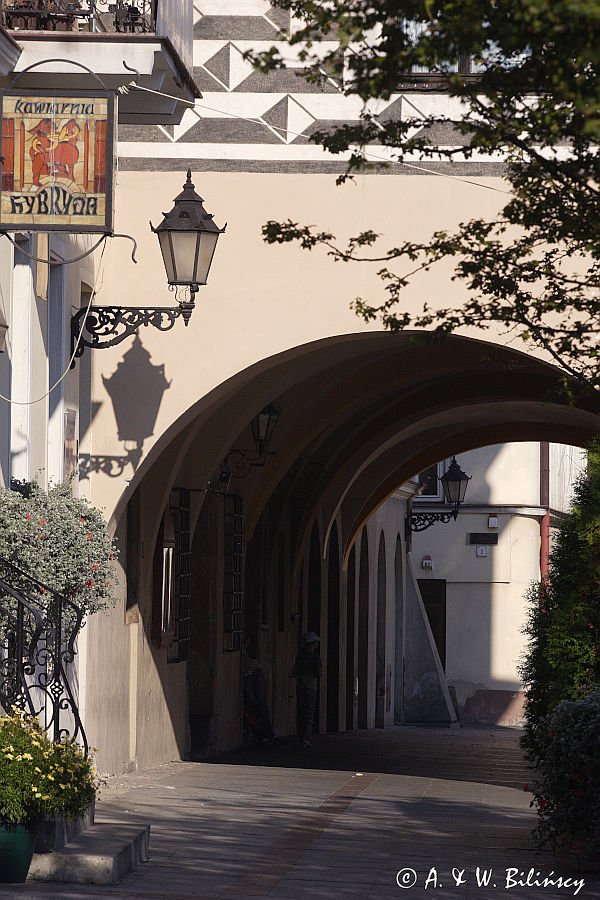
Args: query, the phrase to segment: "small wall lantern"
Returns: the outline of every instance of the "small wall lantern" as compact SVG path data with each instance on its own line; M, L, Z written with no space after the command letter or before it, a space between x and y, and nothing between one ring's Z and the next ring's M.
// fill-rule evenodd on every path
M451 464L440 480L443 488L445 501L452 506L451 510L440 512L421 512L415 513L409 511L405 520L405 535L408 543L412 532L419 532L427 529L437 522L446 524L457 519L459 509L464 500L468 483L472 479L462 471L455 457L453 457Z
M195 305L195 297L200 285L206 284L219 235L225 231L226 225L221 230L213 221L213 216L204 209L202 198L196 193L189 168L183 190L176 198L172 210L164 215L163 221L155 229L150 222L151 230L157 234L169 285L189 288L189 299L181 300L176 307L96 306L84 307L71 318L71 352L74 366L75 359L82 356L85 348L100 349L116 345L137 332L140 327L149 325L161 331L171 330L177 318L182 317L186 327Z

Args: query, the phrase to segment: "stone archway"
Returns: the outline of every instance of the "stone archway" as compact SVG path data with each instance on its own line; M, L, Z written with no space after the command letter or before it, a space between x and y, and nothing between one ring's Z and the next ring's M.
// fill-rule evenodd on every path
M219 476L227 452L234 447L257 463L243 477L231 478L230 494L239 497L244 521L244 542L251 550L245 570L247 607L277 689L278 715L291 724L294 691L289 681L290 658L297 650L297 632L302 628L321 633L328 671L327 686L321 696L321 726L365 727L383 718L373 699L381 687L381 672L376 673L375 657L391 662L381 647L388 625L382 604L371 616L373 596L388 594L402 581L401 564L394 580L388 571L385 586L376 576L379 545L367 539L364 523L393 490L422 467L454 452L499 440L554 439L582 445L599 428L596 398L583 398L571 405L560 402L558 372L543 363L502 347L455 336L440 347L418 346L406 336L375 333L337 336L292 349L240 372L196 403L159 437L114 509L117 518L135 489L140 503L140 546L153 546L172 487L185 487L192 495L192 533L207 528L203 510L211 503L220 522L224 500L219 491ZM239 684L239 659L233 653L225 657L218 651L215 664L232 719L218 749L233 745L236 731L234 684ZM271 401L282 410L267 458L257 460L250 427L252 416ZM160 679L169 698L180 688L174 670L159 660ZM143 597L149 583L148 562L140 553L139 595ZM223 603L217 575L212 585L217 621L221 627ZM342 572L355 544L356 574ZM339 596L347 576L347 611L340 612ZM275 577L272 561L280 558L284 546L286 564ZM402 691L396 682L396 715ZM355 707L355 676L358 680L358 702Z

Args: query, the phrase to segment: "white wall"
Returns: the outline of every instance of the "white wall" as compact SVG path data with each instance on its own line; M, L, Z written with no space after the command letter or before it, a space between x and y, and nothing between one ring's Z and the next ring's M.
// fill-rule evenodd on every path
M586 455L584 449L560 444L550 444L550 506L553 511L569 511L573 495L573 486L578 477L585 469Z

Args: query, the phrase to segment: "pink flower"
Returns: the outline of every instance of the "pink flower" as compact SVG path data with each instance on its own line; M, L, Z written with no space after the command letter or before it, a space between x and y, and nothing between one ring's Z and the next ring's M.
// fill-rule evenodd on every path
M41 526L45 525L45 521L44 518L40 518L39 522Z
M91 579L89 579L88 582L88 588L93 588L94 584L94 581Z
M92 571L95 572L99 570L100 565L98 562L94 562L91 567Z
M87 538L88 542L91 542L93 539L93 537L91 533L88 533Z

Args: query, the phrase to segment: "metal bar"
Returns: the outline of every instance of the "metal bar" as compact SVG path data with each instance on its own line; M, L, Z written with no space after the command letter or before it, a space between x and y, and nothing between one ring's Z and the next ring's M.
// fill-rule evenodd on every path
M83 355L85 348L98 349L114 346L136 333L140 327L151 326L165 332L173 328L176 320L184 314L182 307L147 307L91 306L83 308L73 315L71 322L71 354L73 358L71 369L75 364L75 360Z
M87 754L88 744L75 697L70 685L66 666L73 663L76 655L75 644L83 619L83 610L67 597L57 592L6 560L0 557L0 705L8 714L15 707L28 710L30 714L44 719L43 724L56 742L68 735L81 741ZM64 715L72 717L73 725L64 725Z

